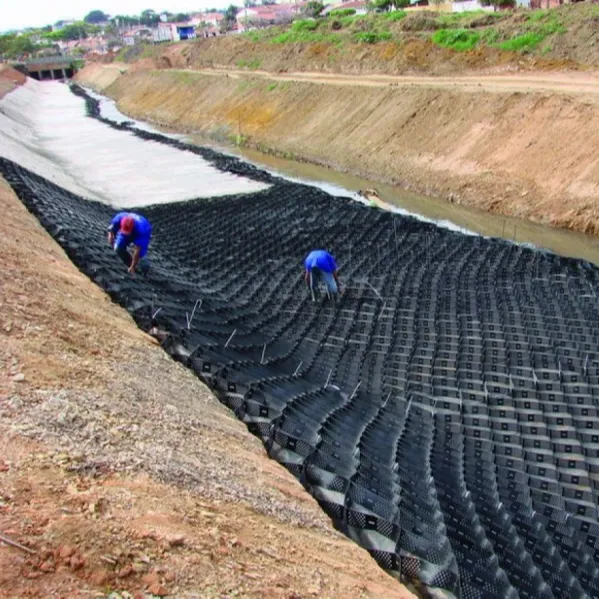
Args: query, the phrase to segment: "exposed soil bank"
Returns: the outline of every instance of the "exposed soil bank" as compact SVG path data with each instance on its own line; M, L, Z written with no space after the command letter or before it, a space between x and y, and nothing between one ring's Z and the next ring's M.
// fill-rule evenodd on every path
M409 593L377 567L364 550L333 530L326 515L286 470L267 458L260 444L191 372L176 363L94 284L81 274L23 206L5 182L0 179L0 281L0 516L0 532L38 552L34 555L0 544L0 597L103 596L113 590L126 590L138 597L162 595L215 598L224 595L267 598L310 597L409 597Z
M593 234L599 234L599 161L596 155L599 139L599 107L596 96L582 85L565 90L523 93L485 83L464 89L395 82L365 85L362 76L353 86L346 78L341 86L338 80L265 74L256 75L214 71L145 70L138 65L123 76L117 65L92 65L78 74L78 80L116 99L120 109L127 114L184 131L195 131L219 140L245 144L377 180L396 183L415 190L493 212Z

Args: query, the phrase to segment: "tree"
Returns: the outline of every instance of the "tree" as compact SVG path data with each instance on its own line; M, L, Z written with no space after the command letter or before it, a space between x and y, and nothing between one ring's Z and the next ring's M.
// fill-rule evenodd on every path
M277 3L276 0L262 0L261 3L263 5L274 5Z
M304 6L302 11L307 17L311 17L313 18L317 17L321 14L324 9L324 5L320 2L316 0L311 0Z
M189 15L184 13L179 13L174 16L175 23L176 22L187 22L191 20Z
M96 24L108 21L109 17L103 11L99 10L93 10L84 17L84 22L92 24Z
M0 55L6 56L8 58L17 58L25 54L29 54L35 50L35 47L28 35L6 34L8 35L0 35Z
M139 20L140 24L148 26L153 26L157 24L160 20L159 16L153 9L147 9L142 12Z
M71 25L68 25L57 31L47 33L43 34L43 38L50 41L70 41L82 39L86 39L91 34L98 33L100 29L98 27L81 22L77 22Z
M230 4L225 11L223 20L220 23L220 29L223 34L232 29L236 22L237 8L234 4Z

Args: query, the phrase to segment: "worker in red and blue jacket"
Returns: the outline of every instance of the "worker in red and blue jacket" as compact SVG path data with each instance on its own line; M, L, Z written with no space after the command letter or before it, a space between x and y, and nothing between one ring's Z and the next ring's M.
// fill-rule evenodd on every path
M113 217L108 229L108 241L128 268L129 273L134 273L139 264L142 272L147 272L149 265L147 259L140 263L147 253L151 238L152 232L152 227L149 221L144 217L138 214L131 212L120 212ZM132 253L128 252L130 246L134 247Z

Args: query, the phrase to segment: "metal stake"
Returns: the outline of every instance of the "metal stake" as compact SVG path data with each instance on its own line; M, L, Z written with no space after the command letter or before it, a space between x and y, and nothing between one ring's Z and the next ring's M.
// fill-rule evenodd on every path
M293 375L293 376L297 376L298 373L303 363L303 361L300 361L300 362Z
M193 320L196 309L198 306L198 302L201 309L202 299L198 299L200 300L196 300L191 316L188 320L188 330L190 327L191 323Z
M233 338L237 331L237 329L235 329L232 334L231 334L224 347L227 348L230 342Z
M357 391L361 384L361 381L359 381L358 385L356 387L352 393L352 394L349 398L350 401L355 395Z
M263 362L265 354L267 344L265 342L263 349L262 355L261 357L260 364L263 364Z
M327 378L325 385L325 389L328 388L329 383L332 375L332 369L331 369Z

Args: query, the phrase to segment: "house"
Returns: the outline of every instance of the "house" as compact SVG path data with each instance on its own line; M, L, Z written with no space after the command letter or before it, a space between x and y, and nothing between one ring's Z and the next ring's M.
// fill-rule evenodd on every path
M479 0L468 0L458 1L460 0L452 2L453 11L458 13L463 12L476 11L480 11L495 12L495 7L492 5L482 5Z
M157 26L151 30L151 39L156 43L171 41L178 41L192 39L196 38L195 27L191 24L186 22L182 23L169 23L159 22Z
M568 4L576 2L581 0L531 0L529 5L531 9L547 9L556 7L564 4Z
M60 51L66 54L76 53L78 51L84 53L104 54L108 53L108 40L101 36L79 40L75 40L66 42L62 41L57 42L56 44L60 49Z
M223 20L224 19L224 15L218 12L208 12L204 13L194 13L189 23L197 27L205 24L205 26L218 28Z
M152 36L152 41L155 43L160 43L173 41L172 36L172 32L170 27L158 26L159 27L152 28L151 32Z
M62 20L58 21L53 25L52 26L52 31L58 31L62 29L67 26L76 24L74 19L68 19L66 20Z
M293 17L301 12L304 3L299 3L295 4L258 5L253 7L241 8L236 15L237 27L238 31L243 31L259 25L273 25L288 22L293 19Z
M429 0L410 0L410 5L403 9L409 12L418 11L450 12L454 12L453 2L449 0L442 0L441 3L437 3L429 2Z

